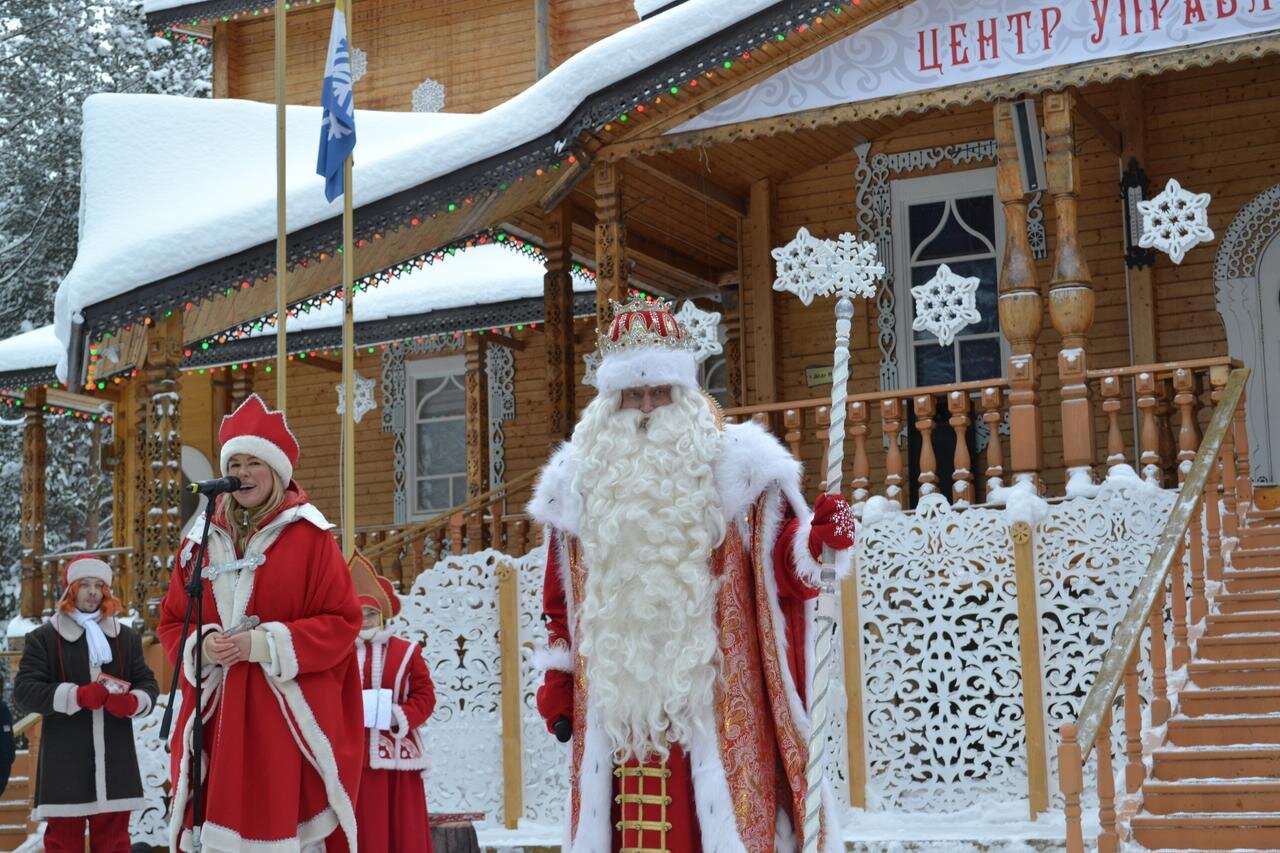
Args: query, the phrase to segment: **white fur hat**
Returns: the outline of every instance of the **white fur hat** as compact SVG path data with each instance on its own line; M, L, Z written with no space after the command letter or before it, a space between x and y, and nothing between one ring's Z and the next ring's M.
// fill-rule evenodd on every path
M661 300L651 300L637 296L624 304L610 303L614 315L607 331L598 336L597 350L603 355L596 373L596 386L600 394L612 394L629 387L676 385L698 390L697 365L692 341L676 320L669 305Z
M72 584L81 579L90 578L98 579L107 585L111 584L113 572L109 564L98 558L86 555L74 558L65 567L65 586L69 589Z

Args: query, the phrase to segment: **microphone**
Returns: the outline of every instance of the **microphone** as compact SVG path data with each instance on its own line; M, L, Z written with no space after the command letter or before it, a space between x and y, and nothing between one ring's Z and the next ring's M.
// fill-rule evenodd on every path
M570 720L565 717L560 717L553 723L554 735L560 743L566 743L572 738L572 726Z
M190 493L204 495L211 497L224 493L234 492L241 489L241 480L235 477L225 477L190 483L186 488Z

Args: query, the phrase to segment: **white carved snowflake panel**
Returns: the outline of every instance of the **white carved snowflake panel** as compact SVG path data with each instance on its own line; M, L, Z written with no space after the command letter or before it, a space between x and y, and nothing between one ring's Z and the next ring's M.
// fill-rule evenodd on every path
M878 810L912 812L956 812L986 802L1015 800L1027 796L1016 593L1006 520L997 510L969 510L958 516L939 494L924 498L917 513L892 515L865 530L858 546L869 801Z
M168 699L167 691L159 696L150 714L133 722L135 747L146 806L131 812L129 834L134 843L143 843L156 847L167 847L169 842L166 798L170 776L170 762L169 739L160 739L159 732ZM181 694L175 697L175 721L180 708Z
M1210 194L1190 192L1182 187L1176 179L1170 179L1164 189L1152 199L1138 202L1138 209L1142 219L1142 230L1138 245L1143 248L1154 248L1167 254L1175 264L1180 264L1188 251L1196 246L1213 240L1215 235L1208 225L1207 211L1211 198Z

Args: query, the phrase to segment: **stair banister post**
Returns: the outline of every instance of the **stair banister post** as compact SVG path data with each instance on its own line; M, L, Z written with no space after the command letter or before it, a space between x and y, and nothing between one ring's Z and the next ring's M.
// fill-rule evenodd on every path
M1083 759L1077 739L1076 725L1064 724L1060 729L1059 762L1059 786L1065 800L1064 811L1066 827L1066 845L1067 853L1085 853L1081 817L1081 793L1083 786Z
M1024 708L1025 741L1027 752L1028 793L1031 821L1049 808L1049 781L1044 693L1041 663L1041 634L1038 601L1038 587L1034 561L1033 527L1021 519L1010 526L1010 537L1013 548Z

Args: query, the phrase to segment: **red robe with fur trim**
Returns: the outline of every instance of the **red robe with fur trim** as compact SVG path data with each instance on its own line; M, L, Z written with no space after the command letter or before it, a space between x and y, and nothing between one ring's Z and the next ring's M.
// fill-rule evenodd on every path
M726 425L724 449L716 468L716 482L729 530L724 541L712 554L712 575L723 579L715 614L723 659L711 714L716 737L672 747L666 793L672 799L666 817L673 824L664 841L670 853L736 853L801 850L809 724L805 696L812 663L812 617L820 568L807 549L811 514L800 493L800 465L777 440L757 424ZM606 737L588 712L590 687L574 640L587 572L577 537L580 501L573 491L574 463L572 444L565 444L545 466L528 511L547 527L548 561L544 584L544 610L548 618L549 648L538 654L546 674L538 702L550 729L560 714L572 719L572 782L566 818L565 853L602 853L620 848L615 797L620 791ZM824 790L822 849L828 853L843 849L832 795ZM644 842L658 841L651 832Z
M227 668L206 663L203 699L206 788L202 842L205 851L295 851L320 841L329 852L356 849L355 803L362 765L363 723L360 681L353 646L362 620L348 569L325 519L296 484L290 482L282 507L266 519L248 541L245 555L235 553L232 536L215 522L211 530L205 569L202 634L235 627L245 615L258 615L270 652L269 662L244 661ZM182 700L171 746L173 798L170 849L191 850L191 752L195 631L182 651ZM184 587L194 562L201 522L199 518L177 559L157 630L171 661L177 661L187 595Z
M419 646L384 630L375 634L371 641L357 640L356 651L364 689L384 688L392 691L392 728L388 730L365 729L365 762L357 807L361 853L431 853L432 849L423 776L429 765L420 730L434 709L436 700L434 686Z

